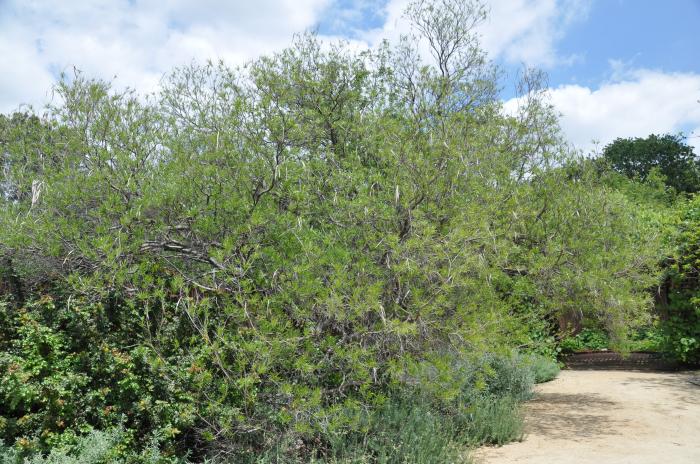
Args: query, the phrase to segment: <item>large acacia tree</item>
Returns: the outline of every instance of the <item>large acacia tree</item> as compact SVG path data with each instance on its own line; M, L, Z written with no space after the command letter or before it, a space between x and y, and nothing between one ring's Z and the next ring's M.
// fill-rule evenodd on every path
M157 378L144 394L135 380L114 380L122 371L106 373L86 362L74 367L99 386L103 377L127 390L83 397L126 413L132 426L144 431L162 426L163 435L182 433L181 445L211 452L241 453L290 436L311 437L316 431L359 429L363 412L379 404L391 389L427 384L447 402L459 394L455 361L518 345L529 347L559 314L574 311L599 320L618 333L644 317L648 301L645 291L655 276L654 233L642 227L624 198L600 185L593 174L575 162L561 136L554 113L535 74L526 73L518 112L512 117L502 112L495 69L477 43L474 27L485 16L480 3L444 1L414 3L407 12L417 34L395 45L355 54L341 43L325 47L312 35L301 35L290 48L235 70L220 64L194 65L175 70L148 100L76 74L56 87L60 100L39 123L35 117L11 119L3 147L4 163L0 247L31 294L50 290L72 324L86 324L85 337L61 342L62 351L102 350L100 356L132 356L142 375ZM34 375L19 355L11 359L14 385ZM72 408L70 414L98 427L111 422L105 415L82 415L89 407ZM14 398L8 417L39 407ZM36 322L64 331L66 324L53 317ZM14 422L11 439L24 434L23 423ZM430 57L420 55L420 43L427 43ZM148 394L147 407L136 401Z

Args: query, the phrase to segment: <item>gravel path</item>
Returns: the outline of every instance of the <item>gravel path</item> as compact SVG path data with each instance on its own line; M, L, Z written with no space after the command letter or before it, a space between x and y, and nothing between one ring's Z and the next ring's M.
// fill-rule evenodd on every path
M526 405L526 435L524 441L503 446L480 448L473 455L477 464L556 464L560 463L591 464L700 464L700 386L689 382L698 377L698 372L673 373L639 372L612 370L563 370L556 380L537 386L537 397Z

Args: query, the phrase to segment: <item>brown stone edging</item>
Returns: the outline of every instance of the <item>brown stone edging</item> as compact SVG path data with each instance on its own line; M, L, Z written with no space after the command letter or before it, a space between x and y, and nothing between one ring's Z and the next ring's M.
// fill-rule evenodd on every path
M579 352L563 356L562 360L567 368L576 369L620 369L643 370L676 370L683 367L678 363L664 358L661 353L647 352L633 352L626 355L611 351L592 351L590 352Z

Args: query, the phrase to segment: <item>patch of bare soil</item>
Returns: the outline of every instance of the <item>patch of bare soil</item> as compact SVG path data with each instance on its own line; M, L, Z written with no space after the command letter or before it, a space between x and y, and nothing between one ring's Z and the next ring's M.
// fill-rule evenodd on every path
M483 447L472 454L478 464L555 464L559 463L594 464L700 464L700 386L690 382L699 375L691 372L670 373L610 370L563 370L556 380L537 386L537 396L526 405L526 435L523 441L499 447Z

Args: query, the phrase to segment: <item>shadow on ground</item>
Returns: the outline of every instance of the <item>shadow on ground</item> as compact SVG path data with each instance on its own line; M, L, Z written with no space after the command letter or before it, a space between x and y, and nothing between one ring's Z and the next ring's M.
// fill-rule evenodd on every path
M621 384L625 386L635 384L649 390L662 390L672 392L675 397L683 403L700 404L700 386L691 382L698 376L698 371L693 372L686 372L669 374L662 378L651 378L631 377L622 381Z
M527 433L542 435L555 439L564 439L572 441L588 440L598 436L608 436L617 434L619 429L625 425L625 421L615 420L605 413L594 413L590 411L610 411L617 408L617 404L596 394L539 393L536 398L528 404L529 415Z

